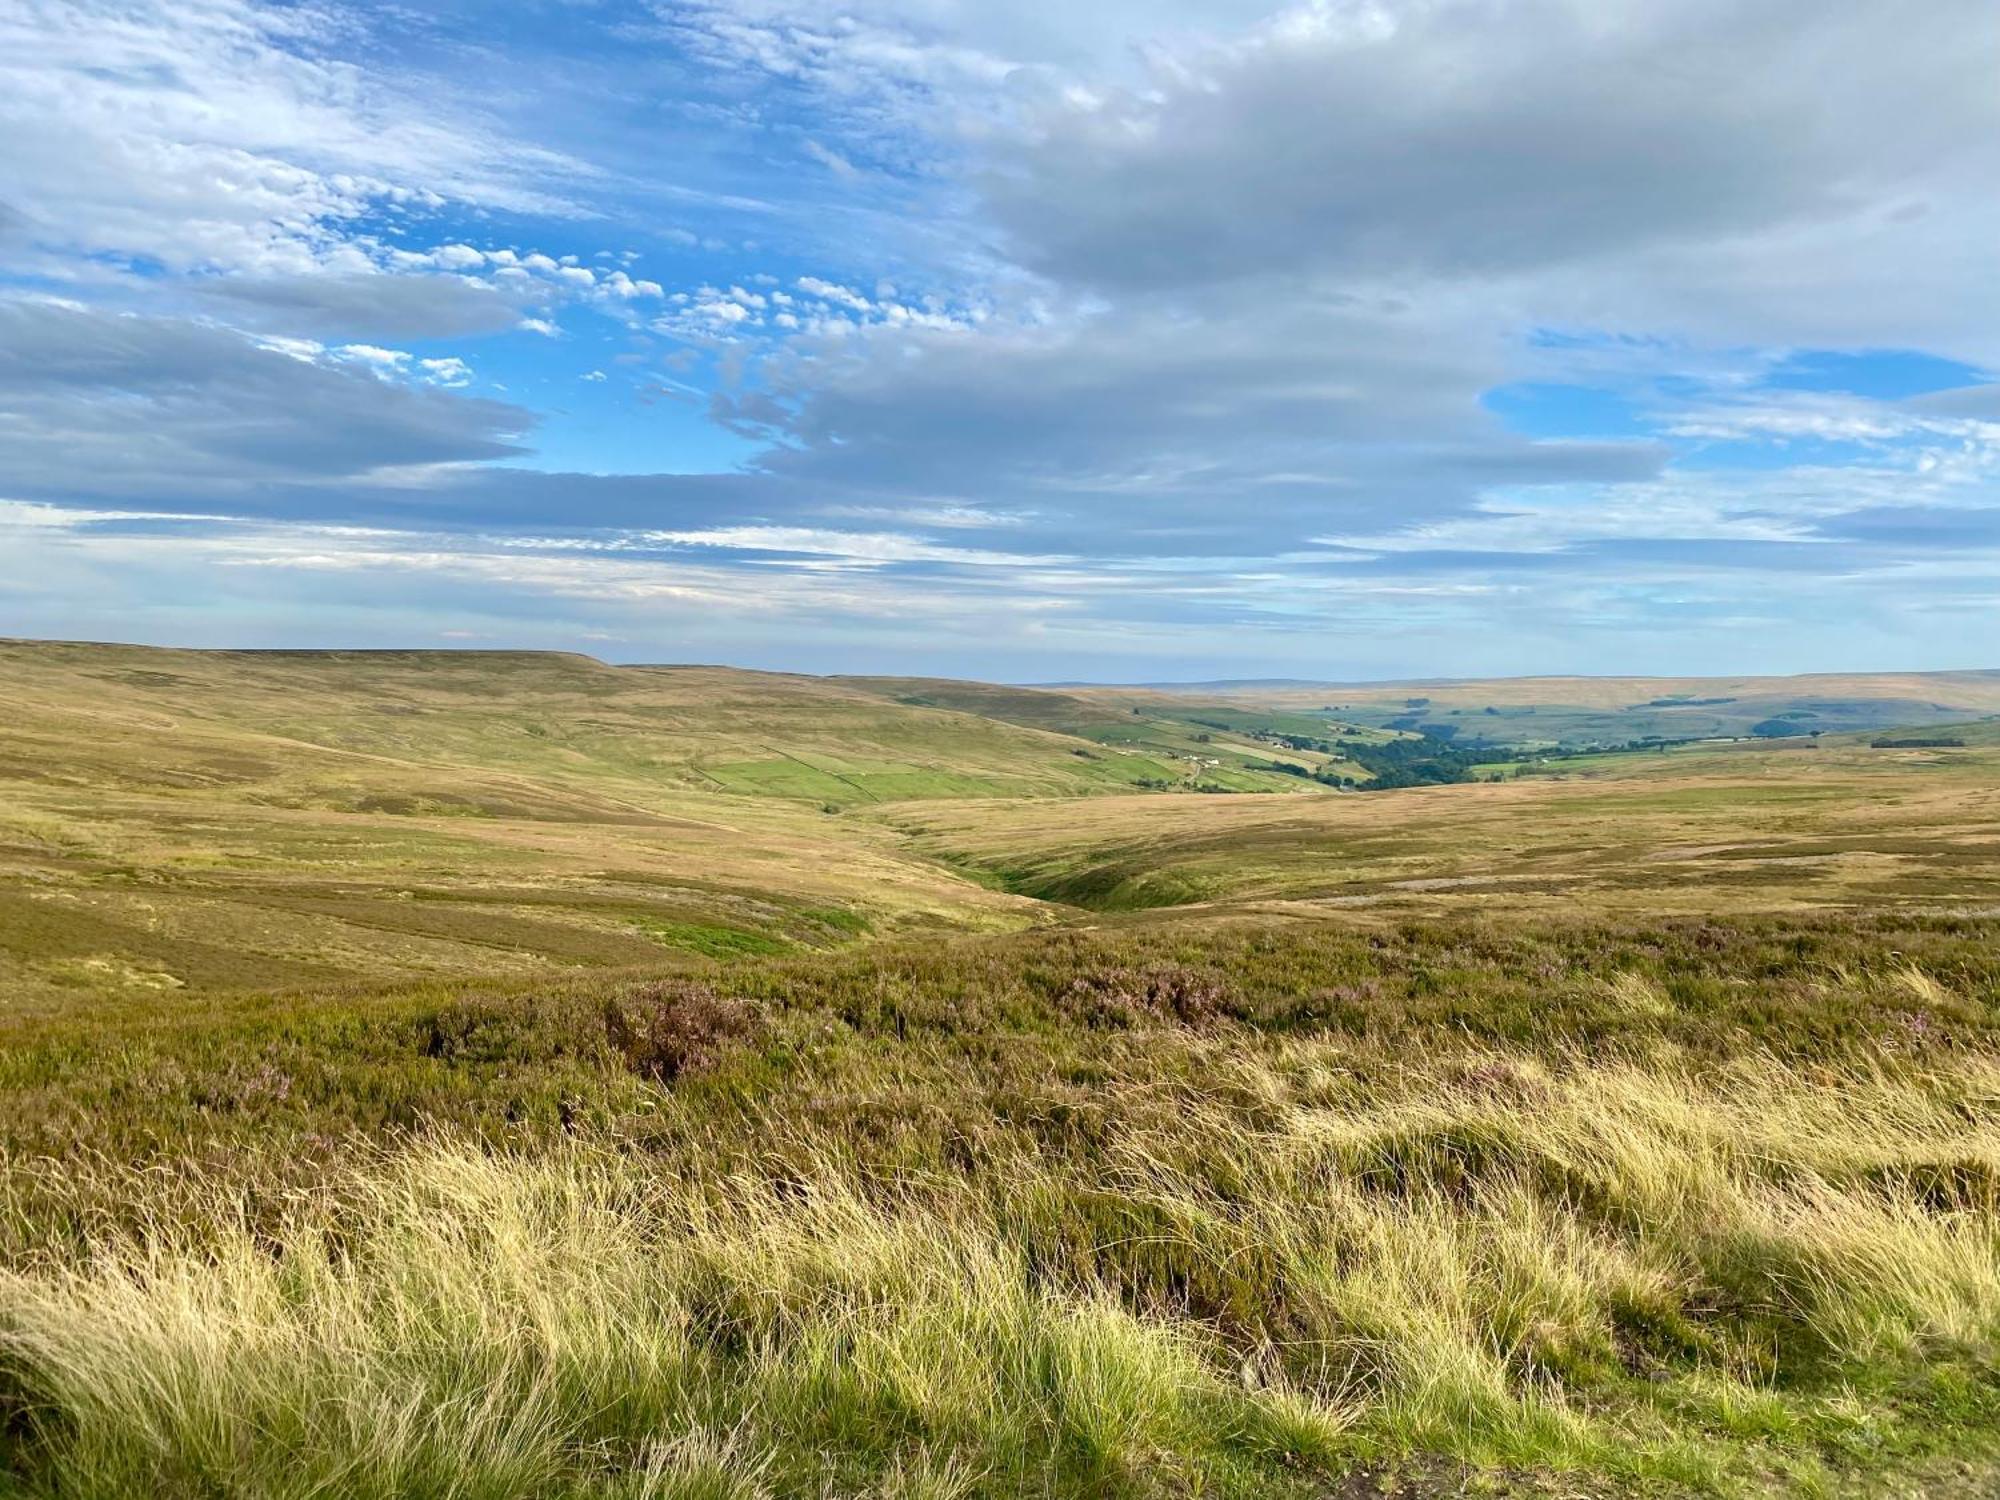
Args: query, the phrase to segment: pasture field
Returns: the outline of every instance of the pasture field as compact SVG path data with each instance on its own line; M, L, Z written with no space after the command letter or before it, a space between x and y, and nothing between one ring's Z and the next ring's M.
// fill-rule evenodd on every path
M1331 1497L1994 1494L2000 1458L2000 729L1967 719L1947 746L1874 749L1870 733L1552 761L1497 783L1341 794L1294 775L1248 771L1288 790L1202 795L1172 755L1301 733L1284 704L874 679L819 680L521 655L190 653L19 644L0 660L0 1496L321 1497Z

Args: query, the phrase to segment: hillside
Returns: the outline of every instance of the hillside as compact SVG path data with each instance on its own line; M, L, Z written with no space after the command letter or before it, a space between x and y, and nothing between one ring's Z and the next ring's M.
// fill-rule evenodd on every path
M1986 1495L2000 1476L2000 1112L2000 722L1560 755L1495 753L1476 783L1335 791L1352 753L1420 744L1409 732L1249 698L633 667L540 653L205 653L11 643L0 663L0 1494L594 1497L1325 1500L1325 1496Z
M1064 692L920 679L825 679L707 667L615 667L578 655L484 652L204 652L17 641L0 645L0 973L19 1006L59 1009L74 998L654 965L840 944L869 933L1023 926L1093 910L1218 901L1296 901L1420 909L1494 901L1620 909L1789 905L1985 891L1995 830L1984 791L1996 772L1989 730L1973 725L1966 749L1883 751L1841 736L1488 766L1514 782L1343 798L1321 782L1370 777L1349 755L1410 734L1255 698L1112 690ZM1880 715L1907 708L1915 679L1842 679ZM1592 680L1556 712L1586 716L1627 689ZM1919 684L1972 705L1986 677ZM1513 698L1566 690L1549 680L1492 689ZM1769 702L1806 702L1810 694L1766 683Z
M1367 780L1369 773L1337 756L1278 742L1275 736L1286 733L1318 739L1345 733L1375 743L1402 731L1369 729L1319 716L1192 697L1159 697L1112 688L1077 693L941 679L837 678L905 705L947 708L1014 725L1050 730L1083 739L1130 757L1144 757L1154 768L1151 785L1224 792L1297 791L1301 774L1308 776L1338 762L1357 780Z
M888 799L945 795L1080 796L1165 773L1151 761L1039 730L902 704L814 679L703 668L615 668L577 656L477 652L212 653L85 645L0 644L0 978L18 1001L59 1004L65 994L322 983L404 976L657 963L672 957L841 942L867 930L1023 923L1032 908L903 850L894 835L838 812Z
M1877 748L1869 735L1711 745L1549 763L1537 774L1491 784L1419 788L1385 795L1320 799L1109 799L1061 811L1023 802L982 808L947 802L893 810L885 815L921 849L988 874L1024 894L1105 911L1208 901L1282 901L1394 910L1493 904L1512 911L1572 909L1681 912L1769 910L1792 906L2000 898L2000 725L1976 724L1954 730L1957 747Z
M1130 785L1161 768L1124 756L1095 756L1072 738L944 710L894 704L832 680L708 667L614 667L580 655L504 652L202 652L18 642L0 644L0 696L36 716L92 715L109 725L170 721L176 730L250 736L396 762L525 775L587 793L663 805L687 791L793 798L844 806L935 795L1067 795Z

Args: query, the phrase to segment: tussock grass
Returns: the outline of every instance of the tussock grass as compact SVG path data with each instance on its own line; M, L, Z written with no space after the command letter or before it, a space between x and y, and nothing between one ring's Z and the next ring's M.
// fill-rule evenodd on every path
M1719 1490L1817 1487L1846 1464L1974 1443L1999 1415L2000 1231L1992 1197L2000 1156L2000 1063L1976 1053L1914 1067L1894 1055L1805 1067L1753 1056L1719 1068L1479 1049L1361 1076L1326 1040L1290 1039L1261 1055L1222 1059L1205 1075L1146 1083L1166 1112L1122 1112L1087 1156L1021 1142L959 1170L887 1170L832 1133L795 1128L781 1153L692 1164L604 1137L519 1153L445 1137L366 1155L274 1211L221 1182L91 1234L86 1251L22 1256L0 1279L0 1399L29 1494L686 1496L1312 1494L1354 1461L1428 1453L1464 1463Z

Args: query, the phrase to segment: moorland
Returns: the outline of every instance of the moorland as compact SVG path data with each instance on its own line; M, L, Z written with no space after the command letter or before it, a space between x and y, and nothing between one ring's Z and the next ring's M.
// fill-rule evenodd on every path
M635 1496L1991 1493L2000 1456L2000 675L1036 689L900 678L814 678L504 652L194 652L15 641L0 652L0 1495Z

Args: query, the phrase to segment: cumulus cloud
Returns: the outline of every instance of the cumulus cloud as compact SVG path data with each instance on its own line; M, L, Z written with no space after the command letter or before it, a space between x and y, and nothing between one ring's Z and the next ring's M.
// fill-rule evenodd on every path
M809 295L863 313L870 311L873 305L867 299L852 289L815 276L803 276L796 281L797 288Z
M469 385L473 378L473 371L465 361L455 356L425 358L418 361L418 367L423 373L423 378L429 383L454 389Z

